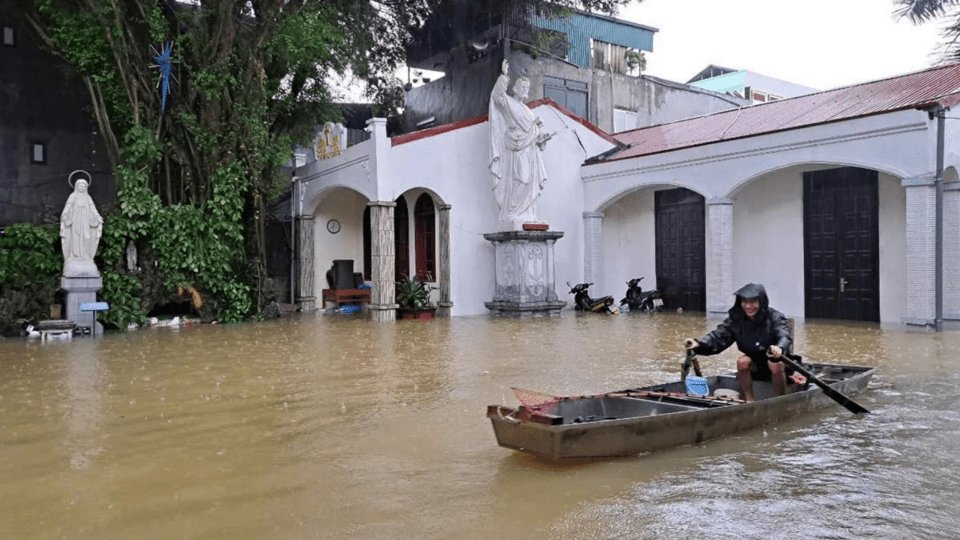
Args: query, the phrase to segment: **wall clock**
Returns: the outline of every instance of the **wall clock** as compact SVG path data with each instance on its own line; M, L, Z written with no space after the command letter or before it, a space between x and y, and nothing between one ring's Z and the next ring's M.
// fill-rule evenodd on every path
M326 225L327 230L332 234L337 234L341 229L341 223L336 219L330 219Z

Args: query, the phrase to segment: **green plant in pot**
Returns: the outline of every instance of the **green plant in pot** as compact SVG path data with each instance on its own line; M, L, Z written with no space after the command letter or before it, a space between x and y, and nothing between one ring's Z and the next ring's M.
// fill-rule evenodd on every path
M402 319L429 319L433 317L436 307L430 304L430 293L435 287L430 286L427 281L421 281L415 278L406 277L396 283L396 300L399 306L400 315Z

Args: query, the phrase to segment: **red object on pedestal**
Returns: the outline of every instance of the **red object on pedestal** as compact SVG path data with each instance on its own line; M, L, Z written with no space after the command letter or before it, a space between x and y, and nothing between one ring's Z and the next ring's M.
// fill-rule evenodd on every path
M546 231L549 229L549 225L545 223L524 223L522 226L523 230L528 231Z

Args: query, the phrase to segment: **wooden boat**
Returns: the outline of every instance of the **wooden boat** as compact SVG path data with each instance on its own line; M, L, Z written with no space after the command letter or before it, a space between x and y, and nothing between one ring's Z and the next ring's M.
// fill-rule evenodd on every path
M836 403L818 387L810 383L802 387L791 383L785 395L774 398L770 382L754 381L755 402L747 403L735 397L739 388L735 373L707 377L710 394L703 396L686 394L684 382L676 382L589 396L552 398L540 404L526 404L515 408L491 404L487 409L499 446L534 454L554 460L627 456L700 442L787 419ZM850 395L865 389L876 368L846 365L804 363L804 367L835 391Z

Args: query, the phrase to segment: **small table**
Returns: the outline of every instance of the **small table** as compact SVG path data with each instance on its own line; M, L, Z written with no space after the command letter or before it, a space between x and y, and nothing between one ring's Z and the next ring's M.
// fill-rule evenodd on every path
M323 289L322 294L322 299L323 303L332 302L339 308L341 304L354 303L369 303L371 300L371 289Z

